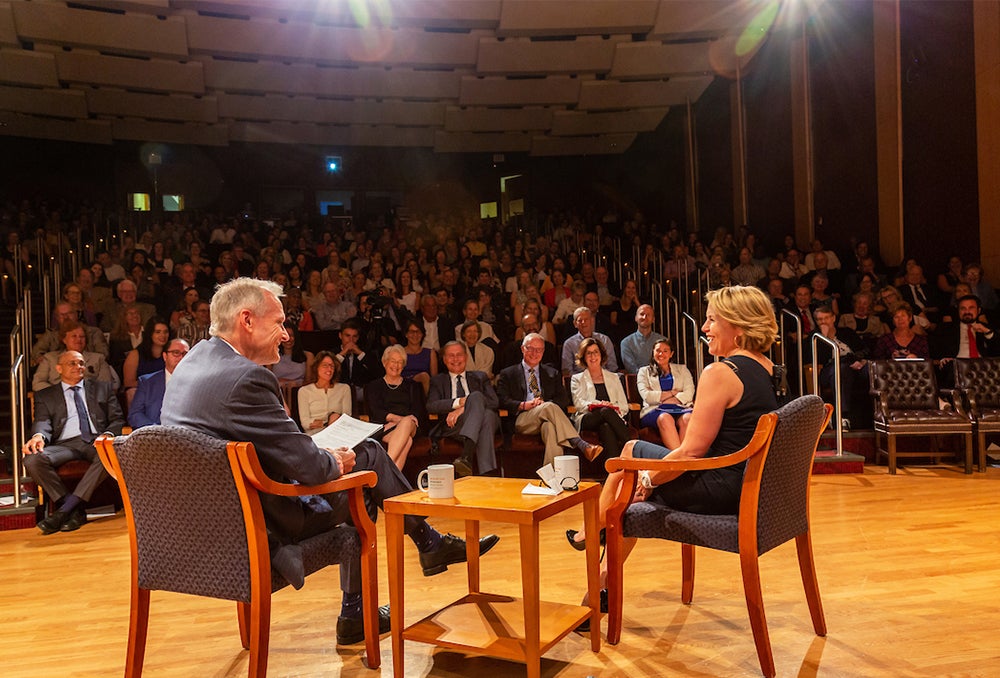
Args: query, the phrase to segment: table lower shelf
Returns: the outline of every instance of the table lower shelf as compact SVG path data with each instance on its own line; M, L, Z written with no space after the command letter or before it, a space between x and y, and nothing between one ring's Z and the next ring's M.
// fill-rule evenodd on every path
M518 661L525 661L525 645L524 606L521 598L484 593L471 593L403 630L403 638L472 653L478 653ZM540 601L540 630L539 653L543 654L591 615L590 607Z

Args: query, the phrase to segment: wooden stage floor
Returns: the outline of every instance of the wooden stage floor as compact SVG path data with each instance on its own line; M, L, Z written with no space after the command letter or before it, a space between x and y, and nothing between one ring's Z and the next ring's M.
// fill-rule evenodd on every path
M904 468L894 477L883 467L868 467L863 475L814 476L812 495L814 546L829 636L814 637L801 586L793 546L789 543L762 557L764 601L779 676L996 676L1000 670L1000 528L1000 468L966 477L956 467ZM0 533L0 617L3 621L0 660L4 678L121 676L128 624L128 549L125 519L120 515L89 524L76 533L42 536L34 529ZM543 677L624 676L760 676L743 597L737 556L699 549L693 606L679 603L680 563L678 545L644 540L626 566L625 619L622 642L593 654L586 639L573 633L542 658ZM381 673L363 667L361 645L337 650L334 635L339 599L337 569L331 568L308 579L303 591L283 590L273 598L269 670L271 676L392 676L390 640L383 636ZM239 644L234 604L166 593L153 593L145 676L246 676L247 659ZM584 558L565 543L563 532L583 519L576 509L543 523L542 561L550 563L541 574L543 599L577 601L584 587ZM406 676L524 676L523 665L407 643ZM409 543L407 617L410 622L461 595L465 581L461 566L432 578L421 577L415 551ZM517 540L513 526L484 524L499 530L503 540L483 561L483 590L519 595ZM380 529L381 602L387 601L384 543ZM459 524L438 524L440 528L457 532Z

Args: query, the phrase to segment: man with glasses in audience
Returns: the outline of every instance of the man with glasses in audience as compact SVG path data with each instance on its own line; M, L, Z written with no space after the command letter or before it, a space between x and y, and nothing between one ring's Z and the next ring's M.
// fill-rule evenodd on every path
M186 340L179 338L175 338L169 342L163 353L165 369L141 376L128 412L128 423L134 430L146 426L160 424L160 416L165 389L177 365L188 352L190 347Z
M503 369L499 375L497 390L501 408L515 416L514 431L520 434L540 434L545 446L544 464L552 463L556 456L564 454L563 448L575 449L589 459L596 458L604 449L599 445L592 445L583 440L564 412L570 401L563 384L562 377L556 369L541 363L546 342L540 334L528 333L521 342L522 362Z

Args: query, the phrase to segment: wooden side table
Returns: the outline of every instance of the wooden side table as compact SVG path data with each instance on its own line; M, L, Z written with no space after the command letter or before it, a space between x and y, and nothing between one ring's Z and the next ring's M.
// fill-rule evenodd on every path
M455 481L455 498L430 500L424 492L418 490L385 500L393 665L395 677L404 676L403 640L419 641L466 652L526 662L528 678L540 677L540 656L589 617L592 651L600 651L598 498L601 490L599 483L581 482L577 491L563 491L558 496L522 495L522 490L529 480L472 476ZM403 518L406 514L466 520L468 594L404 629ZM590 606L541 601L539 581L539 521L583 503L585 516L587 575ZM480 592L479 524L482 520L518 524L520 537L522 598Z

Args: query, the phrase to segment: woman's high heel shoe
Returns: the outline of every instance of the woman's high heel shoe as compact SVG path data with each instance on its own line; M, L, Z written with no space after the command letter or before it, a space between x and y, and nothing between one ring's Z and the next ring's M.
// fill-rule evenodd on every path
M576 540L575 538L579 531L569 529L571 530L566 530L566 537L572 547L578 551L584 551L586 548L586 540ZM600 531L600 545L604 546L606 542L606 532L603 527Z

